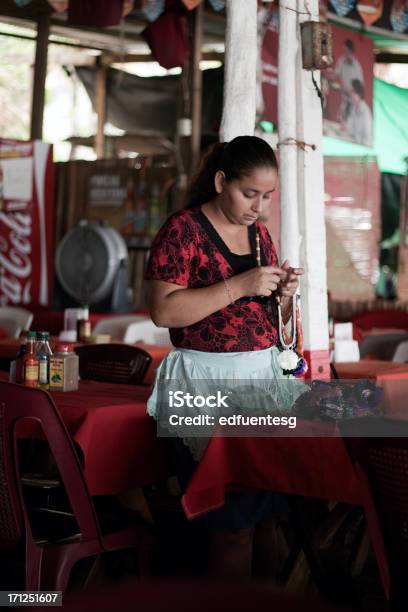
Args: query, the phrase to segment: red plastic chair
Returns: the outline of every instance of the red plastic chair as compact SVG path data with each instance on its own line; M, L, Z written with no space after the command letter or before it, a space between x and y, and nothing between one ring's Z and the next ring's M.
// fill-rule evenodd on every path
M377 559L386 596L390 601L391 610L406 610L408 605L408 422L380 417L365 417L339 422L340 429L361 483L361 490L370 537Z
M102 529L84 477L81 465L68 432L50 395L42 390L32 389L0 381L0 548L17 548L25 539L25 590L65 590L73 567L78 560L110 551L145 545L151 540L146 525L141 522L119 530L105 533ZM25 503L21 482L17 476L19 472L16 428L21 421L27 419L34 421L34 425L41 426L54 458L72 510L72 517L75 528L71 534L61 534L53 513L44 509L44 516L47 520L46 525L54 526L54 537L37 537Z

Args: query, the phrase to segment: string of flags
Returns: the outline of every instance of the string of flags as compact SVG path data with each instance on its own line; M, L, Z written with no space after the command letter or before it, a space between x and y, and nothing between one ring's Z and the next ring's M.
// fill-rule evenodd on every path
M354 19L358 16L365 25L369 26L381 20L380 26L401 33L408 32L408 0L393 0L389 3L382 0L320 0L321 5L330 5L337 15L343 17L348 16ZM106 25L118 25L121 19L133 9L133 0L47 0L53 10L60 13L68 10L68 21L80 25L92 25L92 16L97 19L94 25L99 25L106 21ZM151 23L157 20L172 2L168 0L142 0L141 10L146 19ZM225 9L227 0L208 0L213 10L219 12ZM195 9L204 0L177 0L189 10ZM13 0L18 7L22 8L30 4L33 0ZM101 17L101 12L106 16L105 21ZM264 2L272 0L261 0Z

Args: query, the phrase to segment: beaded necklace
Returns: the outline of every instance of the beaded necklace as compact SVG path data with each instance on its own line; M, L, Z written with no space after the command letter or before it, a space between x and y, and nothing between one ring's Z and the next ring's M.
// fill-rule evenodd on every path
M279 364L285 375L289 375L300 376L306 372L307 368L307 363L300 353L300 347L298 347L298 326L300 329L300 320L298 304L299 295L297 293L292 299L292 338L288 340L287 335L283 321L282 313L281 300L280 296L276 295L275 298L277 304L278 318L278 324L279 346L280 353L278 359ZM257 227L256 238L256 265L261 268L261 255L259 230Z

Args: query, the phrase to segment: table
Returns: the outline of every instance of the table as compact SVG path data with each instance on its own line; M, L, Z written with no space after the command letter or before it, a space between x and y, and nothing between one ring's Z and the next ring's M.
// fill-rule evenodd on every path
M339 437L303 437L298 424L297 433L290 437L227 437L219 435L212 438L192 478L182 499L182 504L186 515L190 520L224 505L225 490L231 486L243 489L255 489L268 490L360 505L361 501L358 480L353 466L349 459L343 440ZM328 436L334 436L333 431L328 432Z
M226 489L232 486L243 488L262 489L359 505L362 503L359 483L343 442L334 424L302 422L298 420L296 429L286 431L283 438L280 433L268 432L268 437L259 437L259 431L255 430L252 438L248 427L244 437L237 437L237 432L231 431L232 437L220 433L212 438L188 486L182 501L185 513L190 519L222 506ZM357 363L338 364L339 377L344 379L375 378L384 390L383 406L387 415L397 418L408 418L407 398L408 394L408 365L374 361L361 361ZM310 437L311 427L317 428Z
M384 396L387 407L387 414L396 418L406 418L408 411L407 401L408 393L408 364L396 363L387 361L371 360L360 360L359 362L351 363L343 363L335 364L336 369L340 379L375 379L384 391Z
M151 384L154 380L156 370L164 358L173 348L169 346L165 346L146 344L141 342L134 345L140 347L151 355L152 361L146 374L144 381ZM0 360L9 361L13 360L17 354L20 343L19 339L13 338L0 339Z
M374 379L379 381L384 380L408 380L408 364L395 363L390 361L374 360L369 359L365 360L364 359L357 362L351 363L334 363L335 367L340 379Z
M91 495L117 494L127 490L157 481L168 475L168 461L164 439L156 437L156 422L146 414L146 402L150 392L149 387L85 381L81 381L79 390L70 392L54 392L50 393L74 442L78 445L83 457L83 464L85 476ZM28 438L37 435L30 424L28 429L23 424L18 434Z

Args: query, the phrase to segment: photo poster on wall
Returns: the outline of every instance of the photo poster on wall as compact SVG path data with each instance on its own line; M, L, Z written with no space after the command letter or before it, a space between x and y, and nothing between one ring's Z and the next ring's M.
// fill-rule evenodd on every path
M359 33L354 32L332 25L333 37L333 52L334 62L332 67L322 71L322 77L321 86L325 101L323 112L324 123L323 127L325 135L342 138L364 146L371 147L373 143L373 76L374 62L373 43L371 39Z
M54 168L52 160L52 145L37 141L22 141L7 139L0 139L0 305L14 305L47 306L52 302L53 288L54 206Z
M324 97L323 120L323 134L330 136L348 140L368 147L372 146L373 128L373 73L374 65L373 42L368 36L332 25L334 62L332 67L321 71L321 87ZM279 12L275 6L263 18L262 30L261 61L262 119L277 125L278 119L277 97L278 77L278 46Z

